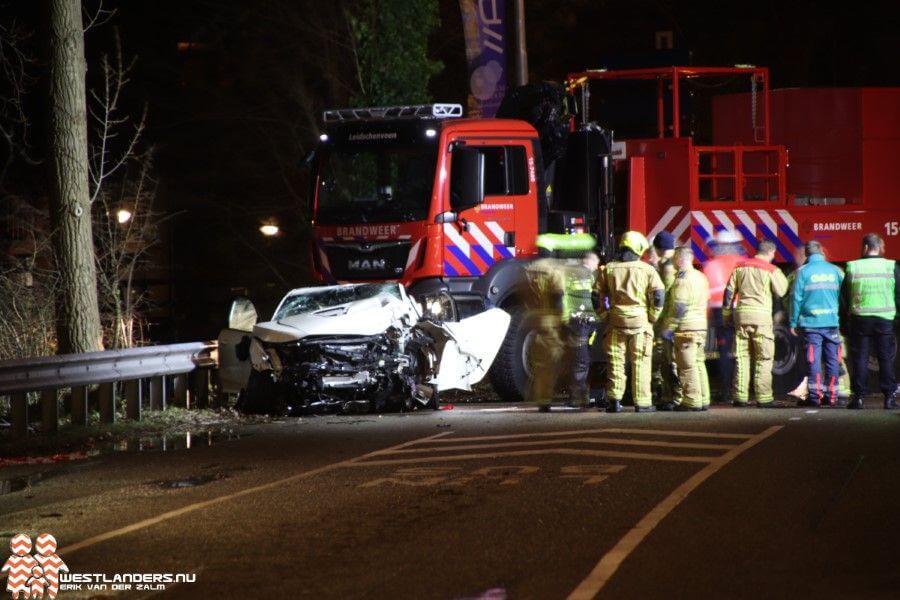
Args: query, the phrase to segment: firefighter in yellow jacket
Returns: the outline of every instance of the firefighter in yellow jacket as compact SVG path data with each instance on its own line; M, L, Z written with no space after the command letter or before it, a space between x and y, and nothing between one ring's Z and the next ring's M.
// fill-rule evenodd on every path
M531 374L529 400L535 402L540 412L549 412L559 374L568 346L584 344L583 352L574 352L579 357L569 365L570 391L573 395L572 402L579 405L586 405L588 401L586 382L589 366L588 339L594 326L590 292L593 272L572 257L583 255L595 246L596 240L590 234L540 234L536 241L541 257L526 266L525 273L530 292L530 310L534 325L534 334L528 355ZM560 259L560 255L566 256L567 260Z
M770 408L782 405L774 401L772 387L772 373L775 346L773 316L773 297L783 297L788 291L788 282L783 273L773 264L776 248L774 242L764 240L759 243L756 255L739 262L732 273L725 290L723 300L723 317L727 323L733 321L735 329L735 348L736 368L733 385L733 405L746 407L750 401L751 378L757 407Z
M554 256L555 247L553 238L548 235L540 235L536 240L541 256L527 265L525 271L529 292L529 313L533 320L534 334L528 356L530 372L528 400L535 403L541 412L548 412L553 398L558 366L564 355L565 349L565 341L562 336L561 314L565 283L562 274L561 261Z
M620 412L627 380L625 368L626 360L630 360L632 367L632 393L636 412L652 412L655 408L652 403L651 388L651 363L653 344L653 326L660 314L664 304L664 285L658 273L651 265L640 260L641 256L647 251L649 244L643 235L634 231L628 231L621 237L617 259L607 264L599 273L596 283L599 319L606 324L604 347L607 354L607 412Z
M710 390L705 361L705 348L707 336L707 316L709 297L709 281L703 273L693 267L694 255L690 247L680 247L675 252L673 262L677 270L674 282L667 293L666 304L660 327L663 339L672 339L679 383L676 389L674 411L706 411L710 403Z

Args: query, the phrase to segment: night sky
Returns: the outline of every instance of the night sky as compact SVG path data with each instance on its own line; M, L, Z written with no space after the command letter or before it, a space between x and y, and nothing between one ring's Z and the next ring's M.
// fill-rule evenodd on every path
M159 181L158 209L172 216L170 233L164 240L173 287L166 304L169 315L154 331L162 342L214 337L223 323L230 296L246 292L269 312L286 289L307 283L307 174L302 165L317 136L321 109L344 104L354 90L353 74L347 70L343 9L352 10L353 1L265 0L106 0L103 7L117 11L108 23L87 33L88 83L96 82L98 56L113 49L113 32L118 29L125 55L138 59L126 93L125 109L137 115L146 102L150 122L143 141L155 148L154 174ZM812 0L740 2L645 0L526 0L529 69L532 80L561 80L568 72L603 66L639 66L660 61L653 42L657 31L672 31L675 49L670 56L699 65L746 63L770 66L773 87L814 86L900 86L900 70L896 65L900 11L896 2L845 2L834 8ZM440 101L465 102L467 76L458 0L440 0L442 26L431 40L431 57L442 61L445 69L432 80L432 96ZM0 18L18 20L40 34L40 15L33 0L7 0L0 4ZM264 240L256 230L263 220L276 219L284 232L279 238ZM23 170L19 182L32 188L41 179ZM40 104L35 97L29 105L39 125ZM41 76L39 60L34 75Z

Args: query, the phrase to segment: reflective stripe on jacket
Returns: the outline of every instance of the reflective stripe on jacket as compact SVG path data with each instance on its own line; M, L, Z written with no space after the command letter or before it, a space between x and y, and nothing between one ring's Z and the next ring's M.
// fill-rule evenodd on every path
M656 321L662 309L664 301L664 286L657 271L652 266L639 260L631 261L612 261L602 268L596 282L596 288L598 293L600 316L606 319L609 326L626 329L636 329L648 326Z
M706 276L708 280L710 288L710 296L709 303L711 307L716 308L722 307L725 288L734 269L745 257L739 254L726 254L713 257L703 265L703 272Z
M664 319L663 330L676 332L707 331L707 313L709 297L709 283L705 275L692 267L677 273L673 285L668 291Z
M839 325L839 311L840 289L844 276L839 268L825 260L822 254L812 254L797 272L792 287L790 297L790 328L833 328Z
M594 275L588 268L580 264L566 264L563 269L564 291L562 302L562 318L565 323L574 314L581 314L587 317L596 317L592 301L592 293L594 286Z
M850 287L849 311L852 316L872 316L892 320L896 317L895 291L895 261L876 257L869 257L848 262L846 266L846 276Z
M728 316L733 313L735 326L746 325L772 326L773 297L782 297L787 293L788 285L785 276L775 265L755 257L743 260L737 265L728 282L723 298L723 314Z

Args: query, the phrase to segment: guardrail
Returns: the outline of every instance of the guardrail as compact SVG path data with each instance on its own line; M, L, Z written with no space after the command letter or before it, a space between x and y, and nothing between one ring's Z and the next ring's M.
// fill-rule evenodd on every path
M10 397L12 435L19 438L28 434L28 393L40 392L42 431L56 431L58 427L60 390L71 389L70 419L73 425L88 425L89 389L96 385L100 422L113 423L116 417L115 405L119 386L124 384L125 417L140 420L147 396L151 410L162 410L171 402L188 407L206 408L209 403L210 371L217 366L217 341L208 341L36 358L0 361L0 396Z

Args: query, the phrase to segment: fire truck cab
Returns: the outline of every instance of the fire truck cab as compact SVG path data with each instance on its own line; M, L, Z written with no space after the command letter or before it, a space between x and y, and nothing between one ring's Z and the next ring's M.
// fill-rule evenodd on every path
M539 232L562 229L563 216L549 209L537 131L527 122L501 119L463 119L460 105L434 105L329 111L325 113L326 130L316 154L312 264L321 282L397 280L405 284L413 296L428 304L442 295L484 298L492 305L507 309L514 315L513 333L495 363L503 363L492 371L492 382L504 398L519 399L526 383L522 351L510 348L522 345L521 310L517 302L522 283L522 262L536 256L535 240Z

